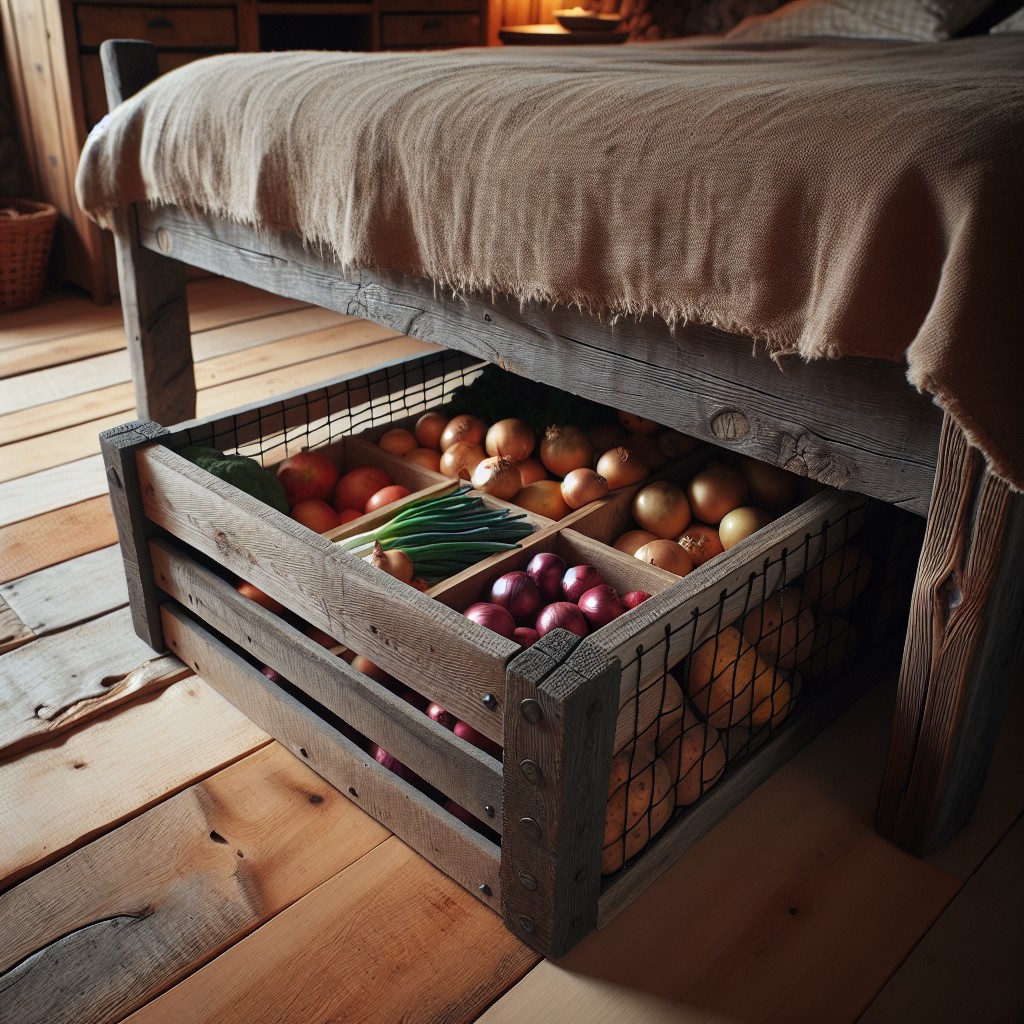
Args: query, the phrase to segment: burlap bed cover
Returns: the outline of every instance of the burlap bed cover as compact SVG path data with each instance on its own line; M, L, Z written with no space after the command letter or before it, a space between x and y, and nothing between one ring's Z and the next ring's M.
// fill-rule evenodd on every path
M909 380L952 414L1001 477L1024 490L1021 333L1024 316L1022 185L1024 181L1024 35L923 44L818 41L771 47L690 41L618 47L500 48L421 54L280 53L213 57L170 73L124 104L93 131L82 154L77 187L83 209L104 224L115 206L140 201L171 204L253 226L292 230L344 267L388 268L432 279L449 289L495 291L527 301L575 305L602 317L652 313L671 323L697 321L759 340L772 352L814 358L865 356L907 362Z

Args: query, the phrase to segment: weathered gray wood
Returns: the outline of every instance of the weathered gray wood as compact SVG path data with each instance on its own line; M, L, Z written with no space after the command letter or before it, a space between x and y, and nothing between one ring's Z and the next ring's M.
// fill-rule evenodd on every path
M488 906L497 909L501 902L498 866L500 849L375 761L325 721L268 680L265 676L188 618L178 608L168 605L163 608L164 630L172 649L216 690L343 793Z
M0 483L0 527L50 512L74 503L106 494L107 488L101 457L97 454L70 463L31 473Z
M500 832L502 789L501 762L459 739L442 726L270 612L239 594L230 586L170 544L156 540L152 546L154 570L161 587L185 607L202 616L203 621L248 651L363 735L368 737L490 826Z
M618 665L585 640L563 658L566 640L555 630L510 664L507 687L508 712L505 721L505 800L501 868L504 920L511 931L545 956L559 957L595 927L601 878L601 852L618 693Z
M519 649L518 645L474 623L378 570L249 495L202 470L159 444L139 453L140 489L147 518L280 601L283 605L439 703L488 737L500 743L505 664ZM489 692L496 700L482 701ZM445 666L443 680L437 669Z
M31 628L21 619L17 613L4 599L2 592L0 590L0 654L11 650L25 643L34 638L35 634Z
M167 435L167 430L156 423L133 421L100 433L100 443L123 562L135 632L156 651L164 650L157 610L160 598L153 581L147 541L154 529L146 520L135 453L140 449Z
M50 740L142 694L161 689L190 673L175 657L155 657L148 645L131 634L131 617L128 609L120 609L56 635L42 637L0 657L0 760Z
M659 321L599 323L575 310L522 306L516 301L440 294L431 284L384 272L340 272L334 264L320 261L296 237L265 231L258 233L207 218L187 218L175 209L139 210L142 244L196 265L284 294L389 325L404 334L471 352L521 374L645 415L691 434L840 487L868 494L923 514L927 509L941 417L931 400L910 388L899 365L858 359L826 363L785 359L783 373L764 353L752 358L751 341L695 325L672 332Z
M195 416L196 389L194 377L184 267L179 263L140 246L135 209L125 208L114 212L114 230L119 286L129 356L135 388L137 414L168 425ZM149 43L134 41L105 41L100 48L108 104L112 109L159 75L155 46Z
M6 601L33 635L46 636L124 606L129 602L121 552L117 544L109 546L0 585L0 599Z
M878 807L879 830L905 848L922 855L937 849L968 821L987 770L1009 689L1021 683L1024 669L1024 497L988 473L982 457L948 416L943 428L935 486L915 585L887 765Z
M279 744L270 744L166 800L0 895L0 1008L7 1007L11 1024L112 1024L206 963L226 948L387 839L389 833L316 776Z

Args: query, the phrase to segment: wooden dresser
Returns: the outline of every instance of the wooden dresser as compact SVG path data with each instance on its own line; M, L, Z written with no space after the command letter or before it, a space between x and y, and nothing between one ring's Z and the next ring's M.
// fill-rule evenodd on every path
M0 0L4 47L13 96L36 198L55 204L61 214L54 254L54 274L88 291L98 303L107 302L117 287L112 243L78 208L73 187L78 158L88 130L107 110L98 52L99 43L109 38L144 38L157 45L162 72L204 56L223 52L292 49L366 50L445 47L494 44L500 27L500 0L367 0L353 3L336 0L179 0L174 4L150 0Z

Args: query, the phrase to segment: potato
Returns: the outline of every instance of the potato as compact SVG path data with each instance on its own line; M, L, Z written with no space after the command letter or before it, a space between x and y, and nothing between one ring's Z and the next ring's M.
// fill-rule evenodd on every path
M857 648L858 640L856 629L847 618L837 615L821 617L813 636L812 650L800 665L802 671L815 683L829 682L843 674L850 665Z
M670 674L643 689L638 695L632 694L620 708L616 729L616 737L626 737L616 745L620 748L636 742L652 744L683 715L684 701L680 685Z
M769 597L763 604L752 609L743 620L742 633L747 642L753 645L764 660L786 669L793 669L797 663L811 657L814 641L815 622L813 613L804 601L802 592L797 587L788 587Z
M804 592L805 600L815 605L819 611L830 614L847 608L865 589L869 581L871 570L870 556L857 545L847 544L808 571L804 578Z
M622 867L625 861L636 855L667 824L674 810L673 784L669 769L651 744L643 743L625 748L613 757L605 822L601 874L610 874Z
M729 626L697 648L690 656L686 675L685 692L703 718L720 730L741 725L753 731L769 723L775 727L788 715L792 694L789 682L779 670L769 667L735 627Z
M668 767L675 785L676 807L690 806L720 779L726 766L725 747L720 733L714 726L700 721L688 707L673 715L669 725L663 726L656 748Z

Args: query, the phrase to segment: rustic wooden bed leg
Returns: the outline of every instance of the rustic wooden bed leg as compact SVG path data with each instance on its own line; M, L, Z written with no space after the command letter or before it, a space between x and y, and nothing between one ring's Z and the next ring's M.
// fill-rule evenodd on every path
M511 931L546 956L558 958L596 926L600 883L601 846L619 688L619 663L586 643L572 650L576 639L557 629L512 661L508 674L504 734L503 831L500 871L504 922Z
M134 627L137 634L157 652L165 650L159 607L160 603L159 591L155 584L148 541L154 527L148 526L144 512L135 457L137 450L153 443L170 432L157 423L133 421L102 432L100 438L108 485L123 560Z
M114 228L120 295L138 415L168 425L191 419L196 415L196 394L188 315L185 266L160 254L140 247L134 207L115 211ZM158 76L156 49L151 43L116 40L103 43L100 50L108 103L111 110Z
M876 817L881 832L915 854L927 855L951 838L970 818L986 773L1008 693L1024 674L1024 499L987 472L981 454L971 446L959 428L947 415L943 426L927 529L915 584L888 759Z

